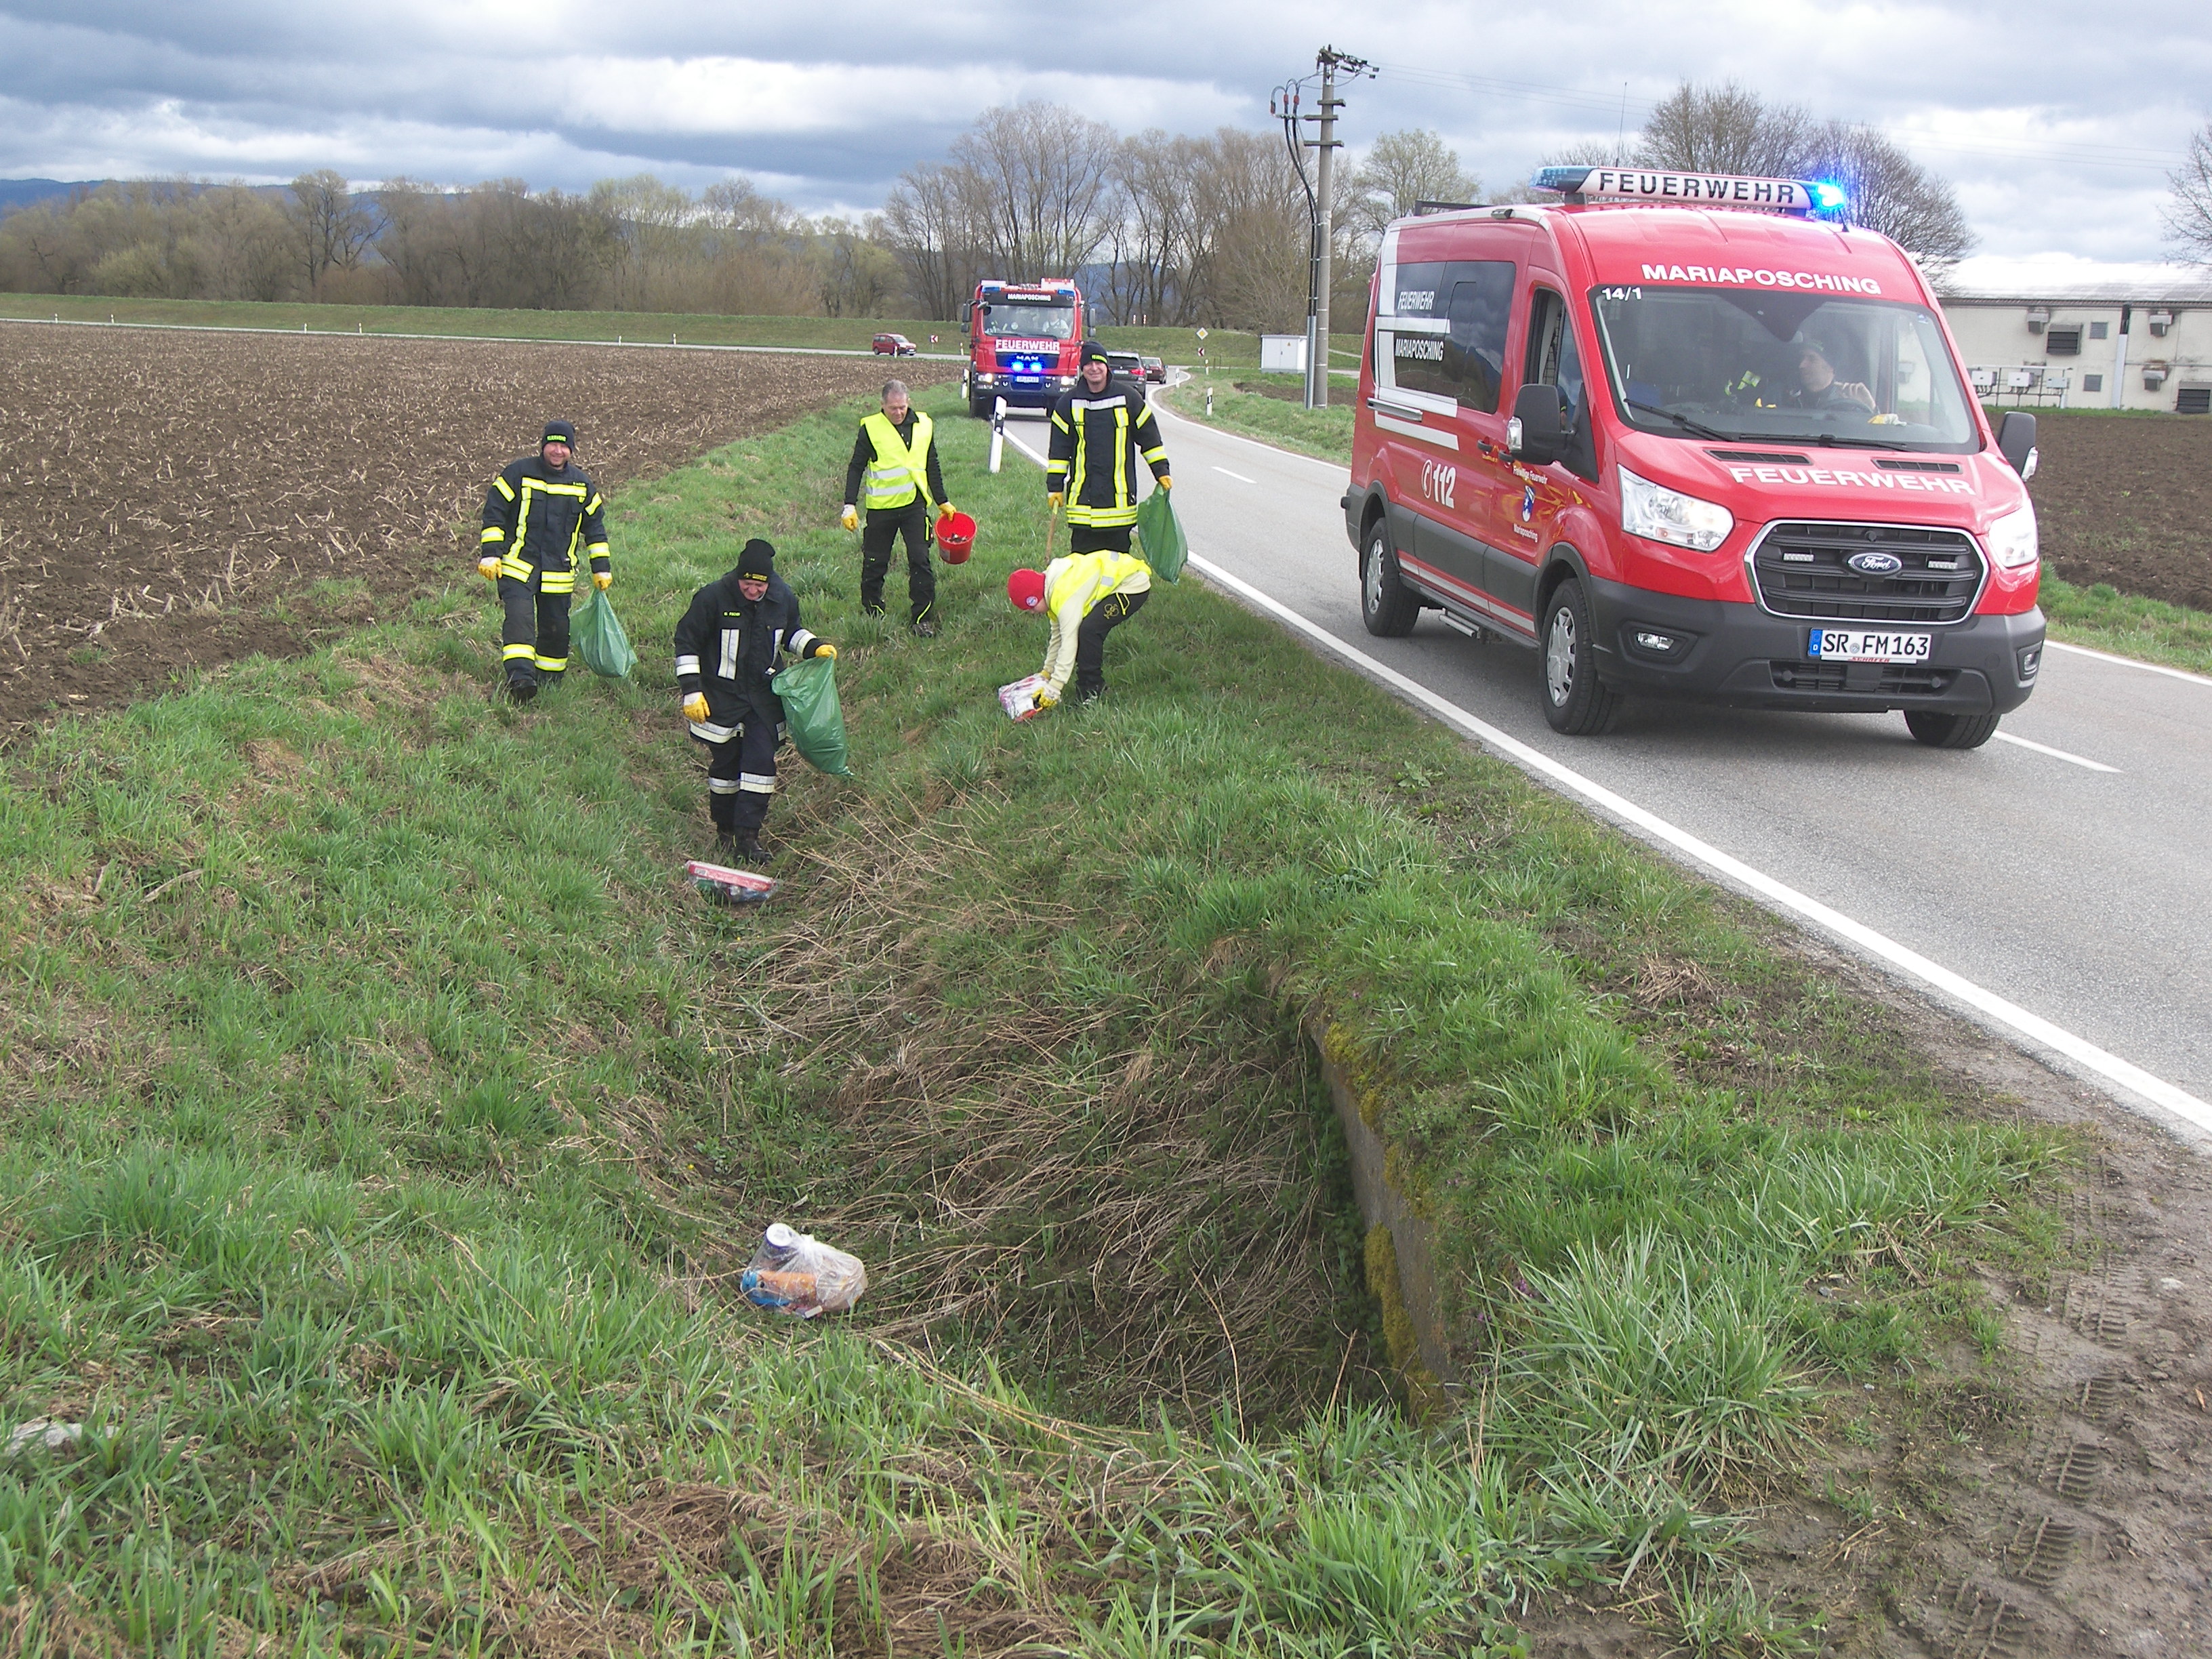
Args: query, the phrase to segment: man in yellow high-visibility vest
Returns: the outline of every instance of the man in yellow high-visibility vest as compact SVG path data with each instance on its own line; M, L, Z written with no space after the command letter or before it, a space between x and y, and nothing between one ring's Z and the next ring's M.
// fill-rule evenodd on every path
M955 511L946 500L930 416L912 408L907 386L894 379L884 386L881 410L863 419L848 466L841 523L847 531L859 527L860 508L866 508L866 526L862 533L861 604L865 611L879 615L884 611L884 592L894 540L904 535L911 626L917 636L935 635L935 575L930 562L930 507L941 515Z

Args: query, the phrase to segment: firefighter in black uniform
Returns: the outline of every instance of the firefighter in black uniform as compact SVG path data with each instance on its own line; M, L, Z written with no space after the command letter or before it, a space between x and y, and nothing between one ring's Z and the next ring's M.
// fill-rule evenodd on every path
M1160 489L1171 489L1169 465L1157 422L1142 391L1126 381L1113 382L1105 349L1094 340L1081 346L1081 382L1060 399L1053 410L1046 479L1048 504L1057 511L1064 502L1072 554L1105 550L1127 554L1137 514L1133 459L1140 459L1150 468Z
M804 628L796 596L773 568L775 549L764 540L747 541L734 568L716 581L697 591L674 633L675 667L690 734L709 749L708 807L717 834L717 856L757 860L763 856L757 836L776 785L775 754L781 735L783 708L771 684L781 658L836 657L836 649Z
M895 539L902 534L906 546L910 623L917 636L934 636L935 578L929 555L931 506L942 517L956 510L947 500L930 416L912 409L908 386L895 379L883 387L881 412L864 417L848 465L841 524L848 532L859 526L860 507L867 512L862 538L861 602L864 611L879 615L884 611L884 589Z
M496 580L503 611L502 658L508 692L516 702L526 702L543 687L558 684L567 667L569 634L568 611L576 580L580 545L588 558L593 584L605 592L612 581L602 495L581 469L570 464L576 434L570 422L556 419L544 423L538 455L514 459L492 482L483 507L479 574Z

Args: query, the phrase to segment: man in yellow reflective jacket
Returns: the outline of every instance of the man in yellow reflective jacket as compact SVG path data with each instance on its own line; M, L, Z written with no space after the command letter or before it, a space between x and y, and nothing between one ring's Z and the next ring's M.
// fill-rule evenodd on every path
M1141 387L1112 379L1105 349L1097 341L1086 341L1081 348L1081 380L1053 408L1046 481L1048 503L1056 510L1064 507L1073 553L1105 550L1127 554L1138 508L1136 460L1149 468L1160 489L1172 488L1169 464L1157 422Z
M568 665L570 603L579 572L579 550L588 558L592 582L603 592L611 585L611 556L604 517L604 498L587 475L571 461L576 434L571 422L557 419L544 422L538 454L513 460L496 476L487 493L482 520L478 574L496 581L503 611L502 657L507 691L515 702L528 702L542 687L559 684Z
M1054 558L1043 573L1023 568L1010 574L1007 592L1015 608L1026 613L1045 612L1050 619L1051 633L1041 675L1046 684L1035 693L1035 707L1047 709L1059 703L1072 673L1079 702L1094 702L1103 690L1103 653L1106 635L1133 615L1148 600L1152 570L1142 559L1130 553L1104 550Z
M884 590L894 540L903 534L906 544L910 620L914 633L925 638L935 635L935 579L929 556L931 506L940 516L954 510L945 494L930 416L912 408L908 386L895 379L883 387L881 411L864 417L848 465L841 524L848 531L859 526L860 508L866 507L866 525L862 533L861 604L864 611L875 615L884 611Z

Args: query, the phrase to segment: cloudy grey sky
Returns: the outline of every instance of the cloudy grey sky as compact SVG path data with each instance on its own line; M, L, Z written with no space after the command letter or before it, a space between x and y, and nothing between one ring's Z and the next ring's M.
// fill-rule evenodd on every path
M2115 11L2048 0L1598 0L1578 7L1402 3L1359 10L1306 0L1161 0L1071 7L1033 0L846 1L832 5L542 0L0 0L0 176L76 179L183 173L267 183L327 165L361 182L402 174L454 185L507 175L564 188L645 170L695 188L737 171L809 211L873 208L902 167L933 157L985 107L1032 96L1072 104L1126 131L1261 124L1272 86L1305 70L1324 41L1374 60L1381 74L1351 88L1345 134L1353 147L1408 125L1437 128L1488 185L1518 179L1548 150L1616 136L1683 77L1740 82L1818 115L1881 125L1954 183L1987 255L2155 260L2166 173L2212 111L2212 7L2142 0Z

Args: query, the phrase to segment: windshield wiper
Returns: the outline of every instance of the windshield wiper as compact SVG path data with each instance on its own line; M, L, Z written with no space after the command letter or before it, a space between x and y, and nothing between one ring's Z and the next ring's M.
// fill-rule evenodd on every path
M1658 415L1673 422L1684 429L1707 439L1727 442L1745 441L1736 435L1717 430L1669 409L1629 398L1629 407Z
M1828 447L1846 447L1875 449L1911 453L1914 446L1883 439L1844 437L1832 433L1823 432L1810 438L1796 441Z

